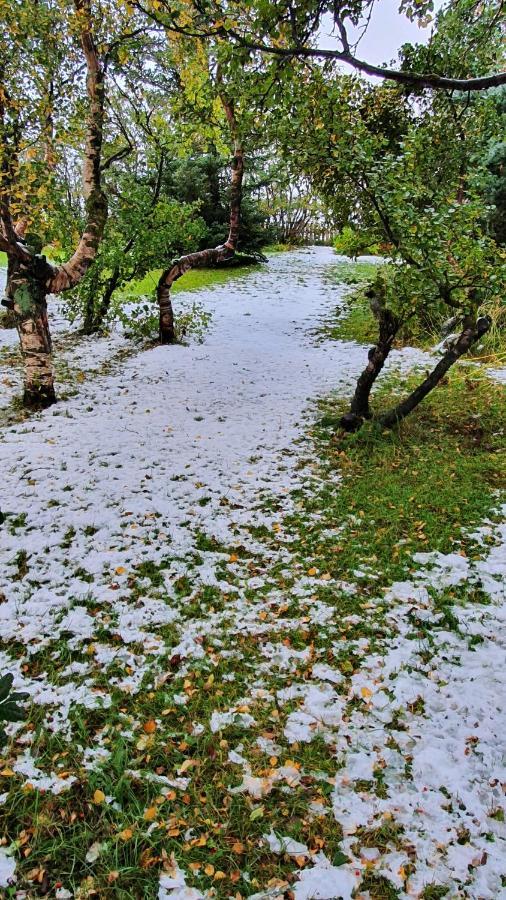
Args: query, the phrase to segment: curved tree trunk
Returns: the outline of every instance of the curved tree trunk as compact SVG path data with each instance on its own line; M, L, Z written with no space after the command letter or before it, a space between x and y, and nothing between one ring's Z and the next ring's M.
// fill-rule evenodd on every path
M454 363L471 348L473 344L477 341L490 329L493 320L486 316L475 321L471 320L464 323L463 331L428 376L411 394L385 414L378 416L378 421L383 427L388 428L395 426L414 410L425 397L434 389Z
M244 166L244 152L237 135L237 127L232 104L222 94L221 98L234 140L234 154L231 165L230 210L229 234L225 243L217 247L189 254L173 261L160 277L157 288L157 299L159 307L159 339L162 344L173 344L176 339L173 311L170 292L172 284L191 269L212 267L233 257L236 251L239 234Z
M100 288L101 294L98 305L95 298L99 291L99 273L94 268L92 275L97 283L96 288L92 290L87 302L82 331L86 336L99 332L103 329L104 322L110 310L113 295L121 281L132 280L139 272L139 265L132 263L127 273L119 264L115 265L110 276ZM149 210L154 210L159 199L162 183L165 160L165 153L163 148L160 153L157 169L157 175L151 200ZM122 247L123 256L128 258L128 255L134 246L138 235L134 232Z
M370 300L372 309L378 321L379 329L379 338L377 344L370 349L368 355L368 364L359 377L349 411L340 420L341 427L348 432L353 432L359 430L365 420L372 417L370 409L370 394L373 386L381 371L392 348L394 340L401 323L394 314L383 306L381 295L378 291L378 287L369 290L366 294Z

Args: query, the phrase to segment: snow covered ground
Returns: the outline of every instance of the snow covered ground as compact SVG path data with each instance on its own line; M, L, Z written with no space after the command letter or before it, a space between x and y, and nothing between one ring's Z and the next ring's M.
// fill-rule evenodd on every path
M336 303L336 287L325 276L335 257L328 248L312 248L273 257L265 269L198 294L214 318L203 344L151 349L117 362L109 374L84 379L76 396L5 430L0 448L2 509L7 518L1 532L0 671L15 671L17 683L43 708L43 728L71 742L77 711L108 708L114 690L131 697L147 685L168 690L167 643L179 674L172 702L184 709L189 699L180 686L196 661L211 672L218 656L233 660L238 672L247 665L237 642L244 633L259 639L259 652L247 691L230 710L217 709L207 720L193 722L195 734L243 727L244 739L231 750L230 764L237 775L235 789L260 802L279 783L296 792L304 772L288 763L260 776L252 771L251 744L273 759L279 750L254 730L264 707L290 705L283 736L288 745L309 744L317 735L336 749L331 803L312 810L315 817L334 816L342 831L347 862L339 865L284 835L266 832L265 843L271 853L289 853L300 871L292 888L296 900L359 896L363 873L373 871L387 878L403 897L421 897L427 885L446 885L448 897L487 900L505 896L506 858L503 788L505 781L506 529L495 521L484 523L478 539L484 548L476 560L428 555L417 561L418 573L377 599L383 621L373 651L365 641L351 649L363 662L349 680L323 659L314 658L308 675L298 680L298 666L308 662L308 651L287 649L282 638L308 620L338 639L334 605L314 600L315 578L301 574L296 590L300 613L293 617L273 612L284 599L267 574L274 565L291 565L289 540L270 550L251 536L250 523L278 531L280 518L293 508L292 490L308 485L311 473L299 464L307 455L306 425L314 415L314 399L335 389L348 395L364 362L364 349L350 342L315 343L308 334ZM424 662L419 623L438 621L432 592L463 580L478 583L491 602L458 610L462 633L436 628L430 661ZM65 793L81 775L61 770L32 751L33 733L21 726L13 770L36 790ZM120 335L67 348L69 361L89 374L127 344ZM186 885L188 874L176 860L161 876L159 897L180 900L205 896ZM101 770L112 753L106 729L80 748L82 770ZM375 829L394 822L402 836L382 847L360 846L359 828ZM224 608L187 613L193 598L206 586L217 588L228 598ZM393 353L389 366L407 369L424 362L423 354L407 350ZM283 897L286 885L251 889L252 898ZM0 885L16 875L5 849L0 857ZM380 798L369 787L380 770L384 787ZM11 379L2 402L9 403L20 386ZM172 780L183 787L192 777L191 769ZM50 671L35 664L42 656L53 661ZM124 725L135 741L139 722ZM178 586L187 577L191 591L182 596ZM477 635L476 646L469 647L468 635ZM163 580L148 577L154 566Z

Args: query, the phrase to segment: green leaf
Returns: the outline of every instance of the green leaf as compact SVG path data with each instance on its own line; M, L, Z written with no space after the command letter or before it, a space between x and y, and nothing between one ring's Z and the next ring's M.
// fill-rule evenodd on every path
M8 673L0 678L0 702L6 699L12 687L13 682L14 678L12 673Z
M338 850L334 856L333 861L333 866L340 866L346 863L351 862L350 858L344 853L342 851Z

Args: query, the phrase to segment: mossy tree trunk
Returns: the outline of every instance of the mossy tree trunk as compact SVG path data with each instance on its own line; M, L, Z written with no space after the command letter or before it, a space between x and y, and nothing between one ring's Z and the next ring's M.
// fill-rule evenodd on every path
M47 407L56 401L51 350L51 340L48 321L45 285L50 269L44 257L37 255L30 256L9 261L8 281L6 290L7 302L14 314L24 365L24 387L23 402L25 406L35 408Z

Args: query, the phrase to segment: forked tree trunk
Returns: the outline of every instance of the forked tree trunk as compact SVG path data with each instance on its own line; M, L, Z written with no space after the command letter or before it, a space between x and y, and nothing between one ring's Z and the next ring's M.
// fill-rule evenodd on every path
M88 276L88 280L87 291L84 308L83 325L82 323L81 333L87 336L95 333L96 299L96 295L99 289L99 285L98 270L93 270Z
M88 336L98 333L103 329L104 322L109 312L113 295L120 281L120 268L116 266L111 275L103 286L100 286L98 276L93 278L93 282L90 286L90 293L87 298L81 334ZM96 296L101 290L101 297L97 306Z
M366 293L370 300L372 308L378 320L379 332L378 342L369 350L367 366L359 376L349 412L340 419L340 426L349 433L359 430L365 420L372 417L370 406L370 394L373 386L381 371L392 348L394 340L400 326L400 322L392 312L384 307L374 288Z
M91 28L91 0L73 0L79 17L81 46L86 63L86 87L88 102L88 112L83 167L83 191L86 213L86 224L75 252L65 265L53 267L37 252L41 247L31 247L32 240L23 240L28 222L24 215L15 227L10 213L8 183L14 178L17 162L17 150L7 146L6 159L10 155L16 163L11 165L7 173L9 177L0 193L0 249L7 253L9 263L7 297L7 305L14 311L25 367L24 403L28 406L45 407L56 401L55 395L46 299L48 294L61 292L75 286L84 276L96 255L103 233L107 216L107 202L101 187L101 156L103 136L105 90L105 67L97 51ZM0 89L0 123L4 114L5 96Z
M492 321L489 315L478 319L465 322L462 332L428 376L411 394L385 414L378 416L379 423L386 428L392 427L399 423L417 407L420 403L438 384L454 363L463 355L490 329Z
M159 307L159 339L162 344L174 344L176 337L170 290L174 282L191 269L212 267L233 257L236 251L239 234L244 166L244 152L237 135L237 128L234 111L232 104L222 94L221 98L234 141L234 154L231 166L232 170L230 192L230 220L228 237L225 243L217 247L189 254L173 261L160 277L157 288L157 299Z
M105 285L101 299L95 316L94 325L95 330L99 331L103 326L110 309L112 298L120 280L121 273L119 267L116 267Z

